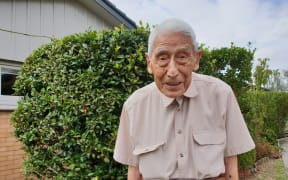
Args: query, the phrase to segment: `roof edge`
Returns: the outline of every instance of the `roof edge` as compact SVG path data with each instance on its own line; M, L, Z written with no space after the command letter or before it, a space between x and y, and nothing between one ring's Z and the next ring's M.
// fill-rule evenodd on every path
M135 29L137 26L135 22L131 19L124 14L126 13L124 13L119 9L112 3L108 0L95 0L98 4L114 17L124 24L127 28L131 29Z

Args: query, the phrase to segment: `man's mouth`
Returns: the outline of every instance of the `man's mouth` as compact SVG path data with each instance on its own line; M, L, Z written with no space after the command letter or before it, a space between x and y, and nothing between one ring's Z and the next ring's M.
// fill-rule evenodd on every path
M181 84L181 82L167 82L166 84L169 86L177 86Z

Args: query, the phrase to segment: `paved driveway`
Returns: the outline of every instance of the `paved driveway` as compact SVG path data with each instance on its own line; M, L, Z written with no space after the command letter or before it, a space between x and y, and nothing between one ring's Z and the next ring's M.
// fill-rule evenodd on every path
M288 176L288 137L287 137L280 139L279 142L282 148L282 158L284 162L286 173L287 178Z

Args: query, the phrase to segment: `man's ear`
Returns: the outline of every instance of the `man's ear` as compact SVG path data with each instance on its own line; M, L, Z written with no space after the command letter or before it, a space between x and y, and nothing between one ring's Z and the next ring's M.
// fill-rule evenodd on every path
M202 56L202 50L201 52L200 50L196 52L194 65L193 70L193 71L197 71L199 68L200 64L200 60Z
M151 61L148 53L145 53L145 56L147 64L147 70L149 74L153 74Z

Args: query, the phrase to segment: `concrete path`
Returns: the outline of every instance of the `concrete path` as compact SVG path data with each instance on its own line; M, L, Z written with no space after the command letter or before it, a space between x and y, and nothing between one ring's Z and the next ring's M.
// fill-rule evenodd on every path
M286 138L279 139L279 142L281 146L282 150L282 158L284 162L286 173L287 178L288 176L288 137L284 137Z

